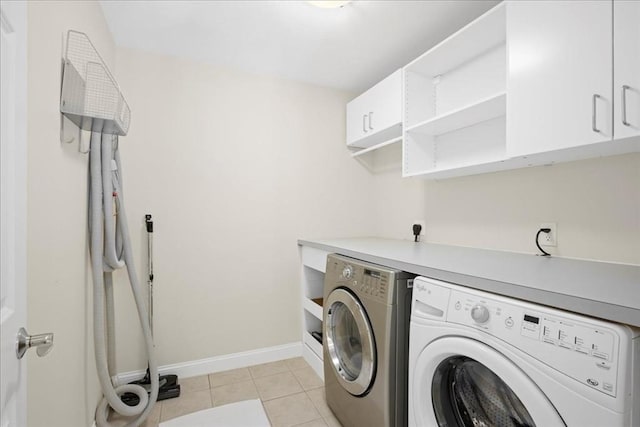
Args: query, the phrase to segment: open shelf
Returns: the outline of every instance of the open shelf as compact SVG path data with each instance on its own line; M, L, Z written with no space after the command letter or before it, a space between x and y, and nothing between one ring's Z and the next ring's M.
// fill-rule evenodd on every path
M434 179L476 173L472 171L499 166L506 159L506 80L507 64L505 3L501 3L422 55L404 68L404 97L405 101L402 168L404 177L421 176Z
M302 348L302 353L303 357L314 370L320 378L324 378L323 371L323 355L322 344L317 341L310 333L315 331L322 332L323 304L324 281L328 252L308 246L300 246L301 266L301 276Z
M303 308L308 312L318 319L322 321L323 315L323 307L317 303L314 299L304 298L303 301Z
M432 135L415 132L407 132L403 141L404 160L403 169L403 176L422 176L426 178L434 179L479 173L486 167L490 165L500 165L506 158L506 137L505 116L501 116L466 127L440 135Z
M483 163L477 163L461 164L454 167L420 171L417 171L411 174L406 175L407 177L414 176L419 176L428 179L444 179L454 177L478 174L488 172L511 169L515 167L509 159L501 159L503 160L490 161Z
M431 135L440 135L498 117L505 115L506 111L506 92L499 93L485 98L444 114L431 118L410 127L405 131Z
M322 344L317 341L309 332L305 332L304 335L304 345L308 346L314 353L316 356L322 360L323 358L322 348Z
M382 142L372 146L352 153L352 157L357 157L362 155L376 150L390 145L401 141L403 136L399 136L383 142Z
M433 76L441 75L459 67L466 62L488 50L505 42L506 38L505 24L506 20L506 6L503 2L435 46L405 67L406 70L422 74Z
M323 295L324 285L324 273L318 271L312 268L305 265L302 270L303 278L306 285L303 290L303 297L310 299L320 297Z
M304 331L303 336L302 354L305 360L314 370L320 378L324 379L324 371L322 351L322 346L308 333Z

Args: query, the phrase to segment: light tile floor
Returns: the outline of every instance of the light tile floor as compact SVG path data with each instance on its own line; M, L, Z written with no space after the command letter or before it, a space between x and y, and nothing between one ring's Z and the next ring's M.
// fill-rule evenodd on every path
M178 379L181 386L181 397L158 402L143 427L157 427L160 422L193 412L243 400L260 398L270 421L273 427L342 427L325 402L323 382L306 362L301 357L195 377Z

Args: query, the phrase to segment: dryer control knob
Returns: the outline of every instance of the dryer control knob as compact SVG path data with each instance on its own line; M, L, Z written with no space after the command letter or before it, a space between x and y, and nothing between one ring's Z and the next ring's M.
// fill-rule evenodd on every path
M347 279L350 279L353 275L353 267L349 265L348 265L346 266L345 266L342 272L342 276Z
M490 314L489 309L485 306L481 304L475 304L471 310L471 316L474 321L479 324L484 324L489 320Z

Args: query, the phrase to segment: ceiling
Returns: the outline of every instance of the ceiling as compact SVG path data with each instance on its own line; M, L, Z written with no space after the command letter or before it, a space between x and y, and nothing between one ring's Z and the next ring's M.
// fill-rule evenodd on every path
M209 1L124 1L104 0L100 2L110 29L118 46L184 57L255 73L268 74L318 85L357 92L361 92L404 65L499 2L486 0L354 1L339 9L324 9L315 7L303 1L267 1L263 0Z

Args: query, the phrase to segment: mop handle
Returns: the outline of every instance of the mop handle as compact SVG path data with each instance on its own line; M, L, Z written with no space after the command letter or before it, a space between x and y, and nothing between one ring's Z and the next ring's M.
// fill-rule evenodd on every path
M148 294L149 298L148 305L149 323L152 336L153 336L153 223L151 214L145 214L145 221L147 233L148 247Z

